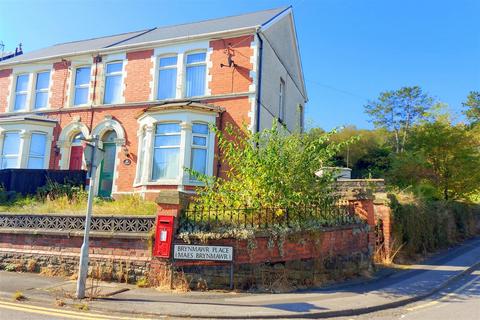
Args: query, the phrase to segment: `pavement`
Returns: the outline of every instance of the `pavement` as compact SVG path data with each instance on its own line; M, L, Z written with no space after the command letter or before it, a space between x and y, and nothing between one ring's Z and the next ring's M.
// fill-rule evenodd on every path
M96 296L104 294L104 297L82 302L88 304L89 309L107 317L148 318L171 317L180 318L184 317L199 318L236 318L240 319L251 318L319 318L352 316L396 308L432 297L474 271L480 266L480 237L466 241L460 246L445 251L417 265L411 265L405 270L393 272L384 272L382 276L373 281L363 282L358 281L333 287L314 289L282 294L221 292L190 292L182 293L162 292L152 288L140 288L130 285L111 283L94 284L94 288L86 291ZM81 302L71 299L74 289L75 281L69 281L62 278L48 278L35 274L2 272L0 274L0 316L2 311L2 303L12 303L12 294L17 290L22 292L28 299L24 305L54 306L56 299L66 303L62 310L68 310Z

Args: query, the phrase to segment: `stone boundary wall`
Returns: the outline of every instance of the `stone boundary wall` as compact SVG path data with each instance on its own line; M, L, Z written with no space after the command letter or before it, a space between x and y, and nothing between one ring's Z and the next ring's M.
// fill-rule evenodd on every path
M354 276L370 270L375 241L374 233L367 224L358 224L309 233L305 232L287 235L283 238L264 235L260 235L252 239L241 240L237 239L230 239L208 240L207 243L198 241L191 242L197 244L234 246L234 287L238 289L249 289L253 288L273 290L281 283L293 287L305 287L324 284L330 280ZM165 279L158 279L158 275L170 275L171 270L175 270L177 274L182 276L191 288L228 288L230 284L230 263L185 261L175 260L172 265L172 260L153 257L151 263L151 282L159 281L165 283ZM182 240L176 239L175 244L186 244Z
M80 250L83 240L83 236L57 233L39 232L35 233L29 232L9 232L1 229L0 238L0 270L39 272L49 275L71 276L77 272L78 268ZM103 280L114 280L133 283L147 274L151 257L151 246L148 234L123 236L119 235L91 234L90 241L90 270L99 269Z
M63 217L56 215L14 215L0 214L0 221L3 217L3 224L0 228L0 269L15 271L39 272L49 275L55 275L70 276L76 273L78 268L80 249L83 242L83 231L77 228L82 225L84 217L71 215ZM100 217L96 229L110 231L90 231L90 270L99 273L99 277L104 280L113 280L133 283L148 273L151 258L152 238L151 233L143 231L146 225L154 224L154 217L117 217L109 221L108 217ZM65 229L52 228L50 223L62 220L63 228L70 222L69 228ZM5 227L13 222L16 227ZM37 229L31 228L36 223ZM37 224L42 220L44 224ZM140 229L144 232L136 232ZM123 230L121 232L112 230Z

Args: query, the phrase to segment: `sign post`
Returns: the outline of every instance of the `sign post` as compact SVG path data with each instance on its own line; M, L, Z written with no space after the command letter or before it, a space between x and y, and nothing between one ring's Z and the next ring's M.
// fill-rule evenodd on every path
M85 222L84 238L80 254L80 259L76 293L76 297L80 299L85 297L86 280L88 272L89 250L89 235L94 194L95 190L96 170L103 158L103 150L100 149L98 136L93 136L91 140L86 140L87 142L85 147L84 154L87 164L89 178L90 178L88 194L87 206Z

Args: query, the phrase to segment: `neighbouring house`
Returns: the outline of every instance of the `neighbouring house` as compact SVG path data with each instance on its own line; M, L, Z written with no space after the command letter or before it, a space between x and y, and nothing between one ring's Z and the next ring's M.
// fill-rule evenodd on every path
M84 169L82 139L97 135L103 143L105 158L97 173L99 180L97 195L105 197L136 193L153 200L160 190L191 191L199 183L188 176L183 167L189 167L209 175L222 175L222 167L216 153L215 139L207 124L214 124L223 129L229 123L256 131L270 127L275 120L283 124L290 131L303 129L304 106L307 100L292 9L288 7L180 25L154 28L110 36L59 44L13 57L0 63L0 168Z

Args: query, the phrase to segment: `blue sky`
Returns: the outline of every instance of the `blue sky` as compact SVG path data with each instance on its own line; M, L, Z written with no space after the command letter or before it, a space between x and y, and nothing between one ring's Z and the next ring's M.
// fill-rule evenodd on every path
M318 126L328 129L347 124L354 124L361 128L372 127L363 111L363 106L367 100L376 98L380 92L409 85L419 85L432 95L449 104L452 111L459 116L462 102L470 90L480 90L480 30L479 23L480 1L476 0L362 0L315 0L221 1L211 0L141 1L101 1L52 1L0 0L0 38L11 51L21 41L25 51L35 50L52 44L166 25L206 19L289 5L293 5L309 99L306 120L309 126Z

